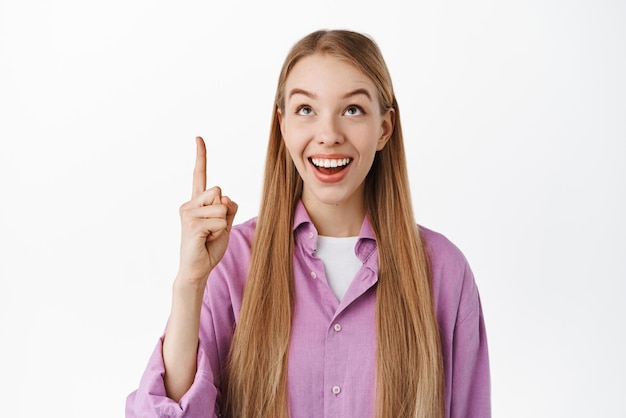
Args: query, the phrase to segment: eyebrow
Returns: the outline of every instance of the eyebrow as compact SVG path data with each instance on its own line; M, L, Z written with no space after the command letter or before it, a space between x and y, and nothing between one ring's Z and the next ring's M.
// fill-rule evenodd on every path
M297 88L295 88L291 90L288 95L288 98L290 98L294 95L299 94L301 94L314 99L317 98L317 95L313 93L307 91L303 89Z
M368 90L367 90L363 88L359 88L346 94L342 97L343 99L358 95L364 95L370 100L371 100L371 96Z
M318 98L316 94L303 89L298 88L294 88L288 93L288 98L290 98L294 95L301 94L314 99ZM341 98L344 99L358 95L365 95L371 101L371 96L368 90L360 88L349 92L342 96Z

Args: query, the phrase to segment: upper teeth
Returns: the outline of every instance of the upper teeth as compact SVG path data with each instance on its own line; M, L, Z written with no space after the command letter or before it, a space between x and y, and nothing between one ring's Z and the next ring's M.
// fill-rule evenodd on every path
M311 160L314 165L318 167L333 168L347 165L351 160L350 158L338 159L330 159L312 158Z

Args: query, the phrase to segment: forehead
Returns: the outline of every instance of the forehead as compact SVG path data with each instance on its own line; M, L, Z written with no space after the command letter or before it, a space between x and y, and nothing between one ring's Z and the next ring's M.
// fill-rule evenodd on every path
M359 89L366 89L374 100L377 96L376 87L372 81L362 71L346 60L327 54L314 54L301 59L294 65L285 82L285 96L288 101L291 90L297 89L304 90L317 96L324 97L342 96L347 92Z

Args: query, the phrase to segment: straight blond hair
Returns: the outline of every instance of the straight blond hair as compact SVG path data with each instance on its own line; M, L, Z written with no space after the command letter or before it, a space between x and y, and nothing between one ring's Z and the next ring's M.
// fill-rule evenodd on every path
M369 77L378 89L382 113L391 108L395 111L394 132L383 150L379 151L366 178L365 197L367 212L377 239L379 266L376 302L376 331L377 339L375 416L379 418L413 417L418 418L442 417L444 412L443 366L439 333L431 291L428 257L413 215L399 111L388 70L377 44L368 36L349 30L315 31L295 44L285 59L278 81L267 155L262 200L256 228L249 272L238 322L235 330L225 374L224 407L226 415L232 418L289 418L287 375L290 326L293 306L293 216L302 191L302 181L284 144L277 116L278 109L284 109L284 86L292 68L301 58L314 54L329 54L349 62Z

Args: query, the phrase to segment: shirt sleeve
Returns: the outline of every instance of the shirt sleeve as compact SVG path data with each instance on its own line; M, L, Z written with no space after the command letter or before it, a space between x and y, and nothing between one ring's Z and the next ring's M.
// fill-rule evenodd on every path
M167 397L163 378L165 369L162 354L163 336L158 342L141 379L138 389L132 392L126 399L126 418L202 418L217 417L216 406L216 400L219 392L214 382L214 372L211 367L207 354L201 345L198 350L197 371L192 385L185 395L177 402Z
M451 389L450 418L491 418L490 387L490 375L486 332L482 308L478 291L471 269L466 264L463 280L460 303L454 328L451 351L452 360L450 381Z

